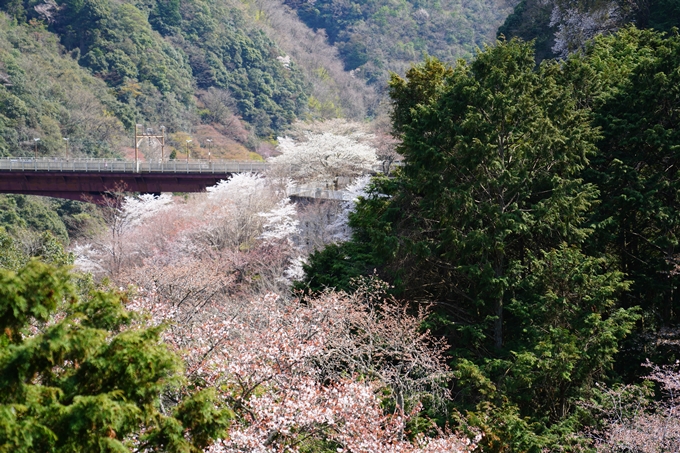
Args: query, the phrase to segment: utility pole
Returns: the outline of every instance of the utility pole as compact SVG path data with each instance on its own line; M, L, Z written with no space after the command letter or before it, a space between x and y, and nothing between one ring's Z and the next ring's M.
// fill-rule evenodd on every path
M65 141L66 141L67 149L67 161L70 160L70 141L68 137L66 137L62 139Z
M161 125L160 127L161 133L161 163L163 162L164 158L164 151L165 131L165 126Z
M135 166L136 172L139 172L139 168L138 147L138 136L139 128L141 128L144 126L141 124L136 124L135 127L135 137L134 141L135 159Z
M186 161L188 166L189 160L189 143L193 141L191 139L187 139L186 142Z
M206 139L206 141L208 144L208 148L209 152L208 157L209 155L209 165L211 161L211 147L212 139Z
M146 128L146 132L143 132L143 124L137 124L135 128L135 159L137 170L139 167L139 163L138 165L139 158L138 154L139 150L139 139L147 138L150 146L151 144L151 139L159 139L161 146L161 163L164 159L165 132L165 126L160 126L161 135L155 135L152 128ZM140 127L142 129L142 133L140 135L139 131Z
M38 143L40 140L40 138L34 138L35 147L34 148L34 159L37 160L38 147Z
M150 149L151 147L151 136L153 132L153 129L151 128L146 128L146 135L148 138L148 145Z

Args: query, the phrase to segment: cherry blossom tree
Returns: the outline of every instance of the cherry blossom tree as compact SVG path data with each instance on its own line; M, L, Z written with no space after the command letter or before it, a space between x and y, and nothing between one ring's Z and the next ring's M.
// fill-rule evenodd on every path
M220 249L237 247L248 248L253 244L262 233L265 219L260 213L267 212L274 208L283 198L285 194L276 192L262 175L244 173L234 175L228 180L222 181L215 186L208 189L207 196L195 201L194 212L205 220L204 224L197 234L197 239L209 246Z
M418 329L423 314L411 318L402 307L393 309L375 306L369 296L328 293L302 303L271 294L244 302L203 304L199 310L175 304L171 311L160 292L152 288L135 300L135 308L149 310L155 323L170 322L172 326L166 333L166 341L184 354L190 380L202 386L216 388L237 415L226 437L211 448L210 452L259 451L263 452L296 451L319 442L330 442L343 452L440 452L471 451L475 443L456 434L444 433L434 439L418 436L413 443L405 436L407 420L421 408L417 402L425 388L431 390L448 372L442 359L443 343ZM409 393L414 403L408 412L399 403L397 393L384 393L387 388L400 388L401 397ZM379 394L395 400L394 411L385 413Z
M369 123L353 121L341 118L334 118L321 121L313 121L309 122L297 121L287 130L286 135L298 141L305 141L308 135L318 135L326 133L348 137L359 142L370 142L373 137Z
M304 252L298 247L297 208L285 195L285 191L273 186L262 176L251 174L241 174L219 184L206 193L183 198L142 196L138 198L120 197L120 201L105 207L109 229L98 236L76 246L77 266L100 277L108 276L121 286L147 280L150 276L162 277L164 269L182 268L192 276L201 265L234 278L234 288L228 290L236 294L258 294L271 291L286 293L292 279L298 278ZM184 281L178 270L176 280Z
M652 371L645 378L657 386L661 393L656 399L650 386L629 385L603 389L599 403L588 405L594 414L604 420L602 429L590 433L597 451L603 453L631 452L646 453L673 452L680 451L680 377L679 364L660 367L647 361L644 365Z
M266 241L279 240L288 240L299 232L299 221L297 218L297 212L295 204L291 203L290 199L286 198L281 200L277 203L276 207L268 212L258 214L266 220L263 226L263 232L260 237Z
M279 175L287 175L297 182L302 184L317 183L330 183L336 191L340 185L340 178L352 179L365 174L374 172L378 164L375 148L367 144L359 142L356 138L324 132L320 134L305 134L305 141L298 141L287 137L279 138L279 144L278 149L281 155L268 159L272 166L272 173Z
M327 228L331 237L331 242L343 242L351 239L351 229L349 226L349 216L355 209L359 198L367 195L366 190L370 181L370 176L364 176L357 179L344 190L348 193L348 200L341 204L342 210L338 215L334 217L333 222L328 224Z
M395 139L391 132L391 121L386 108L376 119L369 124L360 122L337 118L323 121L295 122L287 132L287 136L298 142L305 142L308 136L328 133L333 135L347 137L359 143L369 145L375 149L380 169L385 175L389 175L393 163L402 159L396 150L399 140Z
M305 251L300 247L301 227L298 206L287 198L285 188L259 175L237 175L204 193L185 198L130 198L110 207L115 237L125 242L124 259L114 268L104 244L111 238L109 231L89 245L91 253L78 259L112 278L117 286L134 288L128 308L148 313L138 321L144 326L165 324L163 341L184 358L186 379L192 387L213 392L237 414L225 437L210 448L211 452L259 451L263 452L302 451L325 445L344 452L428 452L471 451L475 441L444 430L433 438L409 433L409 420L420 414L423 403L432 409L448 398L449 371L444 361L444 342L420 330L426 311L411 315L400 302L385 299L380 285L368 284L355 295L330 292L303 301L291 296L289 287L304 263ZM180 395L166 394L160 400L170 408ZM438 431L433 424L429 432Z
M167 209L173 198L168 194L157 196L150 194L143 194L135 197L123 196L124 187L120 187L103 199L105 203L102 212L107 226L107 230L87 244L83 244L75 248L76 262L82 269L98 274L106 274L112 276L118 275L125 266L130 264L136 253L135 248L136 241L132 239L135 230L146 221L166 209Z

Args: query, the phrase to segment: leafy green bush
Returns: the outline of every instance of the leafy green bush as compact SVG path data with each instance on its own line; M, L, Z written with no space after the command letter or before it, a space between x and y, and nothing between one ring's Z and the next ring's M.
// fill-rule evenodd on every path
M214 394L210 391L192 393L171 407L164 409L159 396L181 383L180 362L159 339L161 328L132 328L134 316L123 307L124 295L92 291L85 299L78 296L66 269L52 267L36 261L31 261L16 272L0 269L0 445L3 451L36 452L130 452L138 449L174 452L199 452L223 433L231 417L230 410L216 408Z

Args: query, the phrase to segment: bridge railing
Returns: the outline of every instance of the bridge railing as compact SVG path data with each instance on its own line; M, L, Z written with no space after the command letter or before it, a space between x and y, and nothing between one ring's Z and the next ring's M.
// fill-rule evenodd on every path
M55 172L130 173L225 173L260 172L265 171L268 165L263 162L252 161L194 160L187 161L181 160L171 160L160 162L141 162L127 161L120 159L108 159L86 158L71 159L49 158L17 157L0 157L0 170L19 171Z
M355 195L352 193L345 191L324 189L302 188L297 188L297 187L289 190L287 194L289 196L305 198L314 198L331 200L348 201L352 199Z

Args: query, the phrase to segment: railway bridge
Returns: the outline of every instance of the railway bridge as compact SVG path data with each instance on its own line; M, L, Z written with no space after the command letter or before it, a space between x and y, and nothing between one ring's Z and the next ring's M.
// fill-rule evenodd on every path
M78 200L102 204L112 194L118 192L156 193L171 192L201 192L236 173L253 172L264 172L268 167L267 163L254 161L198 160L187 161L177 160L158 162L140 162L111 159L77 159L0 157L0 193L25 194ZM343 190L330 190L326 185L296 187L289 190L288 196L302 198L314 198L339 201L352 199L353 195Z
M265 171L267 167L267 163L252 161L253 162L195 160L191 161L173 160L161 162L140 162L111 159L71 159L0 157L0 193L26 194L62 198L101 203L106 199L107 195L118 191L148 193L177 192L201 192L236 173Z

